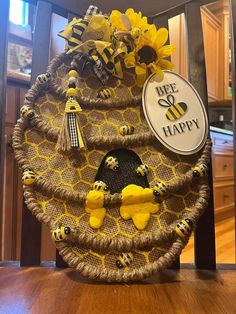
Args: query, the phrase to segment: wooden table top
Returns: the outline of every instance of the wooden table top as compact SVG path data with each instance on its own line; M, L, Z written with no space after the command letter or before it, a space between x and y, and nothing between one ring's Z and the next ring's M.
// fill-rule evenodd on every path
M100 282L90 281L82 277L76 272L70 269L59 269L44 267L25 268L15 267L0 267L0 312L5 314L38 313L42 314L51 313L63 314L68 313L72 314L77 313L90 313L94 314L99 313L123 313L163 313L167 314L172 313L213 313L236 313L236 270L203 271L190 269L186 269L178 271L174 270L167 270L149 279L139 282L128 284L108 284Z

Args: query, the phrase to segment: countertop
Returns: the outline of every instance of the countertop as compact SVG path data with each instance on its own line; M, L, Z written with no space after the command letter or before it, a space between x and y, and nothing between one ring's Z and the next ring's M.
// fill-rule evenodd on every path
M214 132L219 133L230 135L234 136L233 135L233 131L228 130L215 127L211 126L210 127L210 131Z

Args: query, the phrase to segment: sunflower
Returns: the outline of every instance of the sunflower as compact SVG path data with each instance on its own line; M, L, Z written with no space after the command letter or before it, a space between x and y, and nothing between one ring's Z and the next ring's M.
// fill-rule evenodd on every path
M133 38L137 38L140 33L145 30L149 29L150 25L147 21L147 17L142 16L141 12L137 13L131 8L128 8L124 14L117 10L113 10L110 16L110 21L114 32L129 32Z
M165 59L165 58L171 55L175 49L175 45L165 45L168 38L168 30L164 28L156 29L155 25L151 25L149 29L142 33L135 45L134 50L126 55L124 61L127 68L134 68L137 76L137 82L138 86L142 87L147 77L151 73L155 73L160 76L163 76L163 69L173 69L173 64L169 61Z

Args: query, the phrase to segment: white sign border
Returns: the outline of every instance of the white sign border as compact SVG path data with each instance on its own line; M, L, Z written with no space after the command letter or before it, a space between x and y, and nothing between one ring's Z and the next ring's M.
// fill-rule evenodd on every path
M198 99L204 113L205 123L205 132L204 137L200 145L194 149L190 151L183 151L179 150L168 144L163 140L152 125L146 110L146 106L144 105L146 88L151 78L157 74L155 73L151 74L147 79L143 87L142 96L142 105L144 114L147 122L152 131L158 140L166 147L170 150L181 155L192 155L200 151L203 147L204 146L207 139L209 133L209 129L208 118L207 112L203 102L195 88L194 88L192 84L179 74L175 72L169 70L165 70L162 72L166 73L170 73L175 75L179 77L185 81L192 89L196 95Z

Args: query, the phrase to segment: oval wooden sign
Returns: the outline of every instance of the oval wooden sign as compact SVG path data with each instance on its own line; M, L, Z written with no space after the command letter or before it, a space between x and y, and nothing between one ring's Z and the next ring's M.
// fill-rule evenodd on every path
M190 155L199 151L204 146L208 133L208 120L206 111L203 103L195 88L186 80L178 74L171 71L165 70L163 79L154 74L149 77L145 83L143 90L142 100L144 113L147 121L152 131L160 142L169 149L177 153L185 155Z

